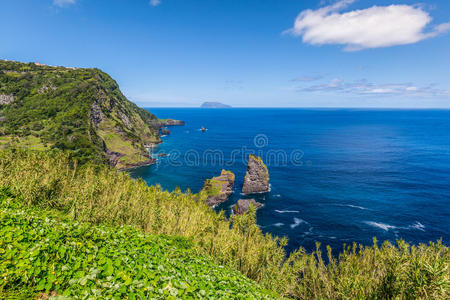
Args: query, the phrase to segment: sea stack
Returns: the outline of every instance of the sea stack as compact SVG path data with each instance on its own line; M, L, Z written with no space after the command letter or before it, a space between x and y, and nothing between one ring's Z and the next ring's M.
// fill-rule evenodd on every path
M270 191L269 180L269 176L268 169L261 158L261 157L251 154L250 154L248 158L248 166L244 181L242 192L244 194L262 193Z
M246 213L249 209L251 204L255 209L257 209L262 206L264 206L260 203L255 201L255 199L240 199L233 207L233 213L237 215L240 215Z
M219 176L209 179L205 180L204 187L202 188L202 192L205 192L207 195L206 203L212 207L218 204L225 202L228 198L233 192L233 188L235 179L235 175L230 171L223 170Z

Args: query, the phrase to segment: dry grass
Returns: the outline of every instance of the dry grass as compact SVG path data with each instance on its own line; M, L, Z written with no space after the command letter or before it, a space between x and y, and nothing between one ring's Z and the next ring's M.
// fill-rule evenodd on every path
M148 187L143 180L132 180L127 173L121 173L102 166L86 165L78 168L65 153L43 153L19 150L0 151L0 184L21 195L28 205L56 208L70 215L76 220L113 225L130 224L151 233L181 236L192 239L199 253L209 255L218 263L234 268L267 288L285 296L302 299L324 298L329 299L408 299L412 298L449 299L450 269L450 249L439 242L426 245L412 246L400 240L396 246L386 242L379 247L375 241L373 246L367 247L356 245L347 248L336 260L328 249L329 263L325 263L319 246L311 255L300 249L287 257L283 247L287 240L263 234L256 224L254 211L250 214L234 217L230 220L216 213L200 200L208 195L199 195L199 201L189 193L163 191L157 186Z

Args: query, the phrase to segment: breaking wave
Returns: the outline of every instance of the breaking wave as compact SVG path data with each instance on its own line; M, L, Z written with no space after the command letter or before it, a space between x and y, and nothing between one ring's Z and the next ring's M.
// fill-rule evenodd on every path
M417 220L414 224L404 227L406 226L400 227L396 226L379 222L367 221L364 222L364 223L370 226L374 227L387 231L395 229L404 229L408 230L413 229L423 231L425 231L425 226L419 222Z
M365 223L370 226L375 227L381 229L385 231L388 231L392 229L396 229L397 227L395 226L379 222L367 221L363 223Z
M301 211L293 210L276 210L274 211L281 214L286 213L298 213Z
M346 207L354 208L362 210L369 210L368 208L356 205L348 204L336 204L337 206Z
M299 218L294 218L293 221L294 219L294 223L290 225L291 229L292 229L298 226L303 223L307 223L307 222Z

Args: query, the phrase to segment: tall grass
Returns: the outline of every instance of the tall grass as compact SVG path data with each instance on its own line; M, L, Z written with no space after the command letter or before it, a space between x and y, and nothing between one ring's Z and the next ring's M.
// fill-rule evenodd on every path
M331 249L327 248L328 263L324 263L320 245L312 254L300 249L287 256L284 247L287 241L261 232L255 221L255 212L227 219L222 212L218 214L202 202L207 195L194 196L190 193L172 192L163 191L159 186L148 187L144 181L131 179L127 173L121 173L106 167L88 164L80 167L62 152L47 153L18 150L0 151L0 184L21 195L27 205L56 208L78 220L100 224L120 225L125 224L133 225L149 233L182 236L192 239L199 254L210 255L216 262L233 268L270 289L284 296L302 299L324 298L331 299L369 299L413 298L448 299L450 287L450 250L440 242L414 246L399 240L395 246L387 242L379 246L375 239L373 246L352 245L345 248L338 258L331 256Z

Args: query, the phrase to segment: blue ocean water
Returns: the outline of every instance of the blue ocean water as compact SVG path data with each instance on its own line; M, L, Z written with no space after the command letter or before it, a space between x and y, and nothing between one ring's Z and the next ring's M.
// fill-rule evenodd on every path
M329 245L339 251L344 243L349 244L355 242L371 245L373 239L394 241L399 238L414 243L435 241L441 238L448 245L450 231L450 110L370 110L348 109L194 109L157 108L149 110L161 118L172 118L186 121L186 126L170 127L171 134L163 138L164 143L153 150L154 154L169 153L168 157L159 158L156 165L138 168L130 171L133 177L141 177L149 184L160 184L164 189L173 190L178 186L183 190L199 191L205 179L218 175L223 167L236 173L235 191L228 201L216 208L231 213L231 207L238 199L248 197L240 194L246 169L246 156L253 151L264 158L269 169L271 188L269 193L249 196L265 204L257 213L257 221L263 231L289 238L289 249L303 247L309 250L314 249L316 241ZM203 126L207 128L206 133L198 130Z

